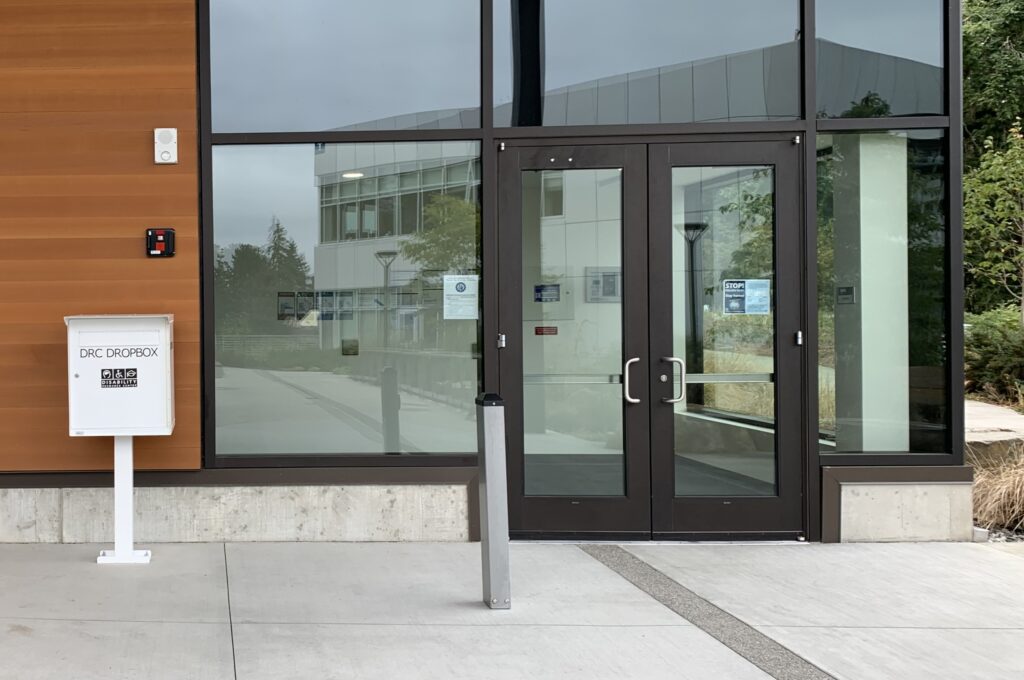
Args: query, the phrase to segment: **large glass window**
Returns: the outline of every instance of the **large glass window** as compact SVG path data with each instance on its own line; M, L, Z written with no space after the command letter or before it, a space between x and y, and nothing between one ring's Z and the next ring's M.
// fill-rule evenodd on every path
M212 128L214 132L317 131L347 129L467 128L480 126L480 0L432 0L426 3L403 0L374 0L370 2L323 0L284 2L277 0L210 0L210 41Z
M451 172L449 184L462 177L462 194L406 187L399 201L394 195L375 199L377 186L397 187L393 179L478 161L480 144L473 142L220 146L213 149L214 287L216 442L218 455L389 454L473 453L477 451L474 398L479 390L479 205L473 199L479 179L469 173Z
M799 0L562 0L540 3L494 0L494 81L495 126L577 125L795 119L800 117L801 68Z
M877 117L944 114L944 0L816 0L817 50L817 105L819 117Z
M948 327L946 188L946 139L942 131L885 132L824 135L818 137L819 420L821 452L948 452Z

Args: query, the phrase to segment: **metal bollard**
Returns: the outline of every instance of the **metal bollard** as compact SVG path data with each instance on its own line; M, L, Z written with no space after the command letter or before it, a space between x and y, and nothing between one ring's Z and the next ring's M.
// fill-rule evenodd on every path
M479 495L482 565L483 601L492 609L511 609L509 558L509 541L504 404L500 396L493 394L483 394L476 399L477 411L479 457Z

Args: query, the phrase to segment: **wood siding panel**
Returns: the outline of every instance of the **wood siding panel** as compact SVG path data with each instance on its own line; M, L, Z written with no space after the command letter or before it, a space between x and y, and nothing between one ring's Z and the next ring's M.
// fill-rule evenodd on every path
M112 469L112 439L68 437L66 331L62 317L75 314L170 313L175 315L176 428L173 436L137 438L136 463L141 469L197 469L201 462L200 276L195 0L6 0L0 4L0 394L0 471L84 471ZM172 259L147 259L144 253L144 230L159 226L176 228L178 253ZM152 132L155 127L179 128L179 164L154 166Z

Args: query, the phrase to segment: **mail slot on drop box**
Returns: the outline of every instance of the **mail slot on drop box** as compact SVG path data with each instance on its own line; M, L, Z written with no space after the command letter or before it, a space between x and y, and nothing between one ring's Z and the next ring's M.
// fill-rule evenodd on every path
M68 347L69 419L71 436L115 436L170 435L174 426L173 346L173 315L103 315L64 317L68 330Z

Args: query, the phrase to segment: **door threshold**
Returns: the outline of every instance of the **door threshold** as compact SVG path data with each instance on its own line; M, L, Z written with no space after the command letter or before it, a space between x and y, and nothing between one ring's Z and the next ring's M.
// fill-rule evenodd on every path
M740 545L763 544L780 544L785 545L806 543L805 534L800 531L670 532L603 532L513 531L510 534L510 541L522 543L604 544L638 544L645 545L668 544L735 544Z

